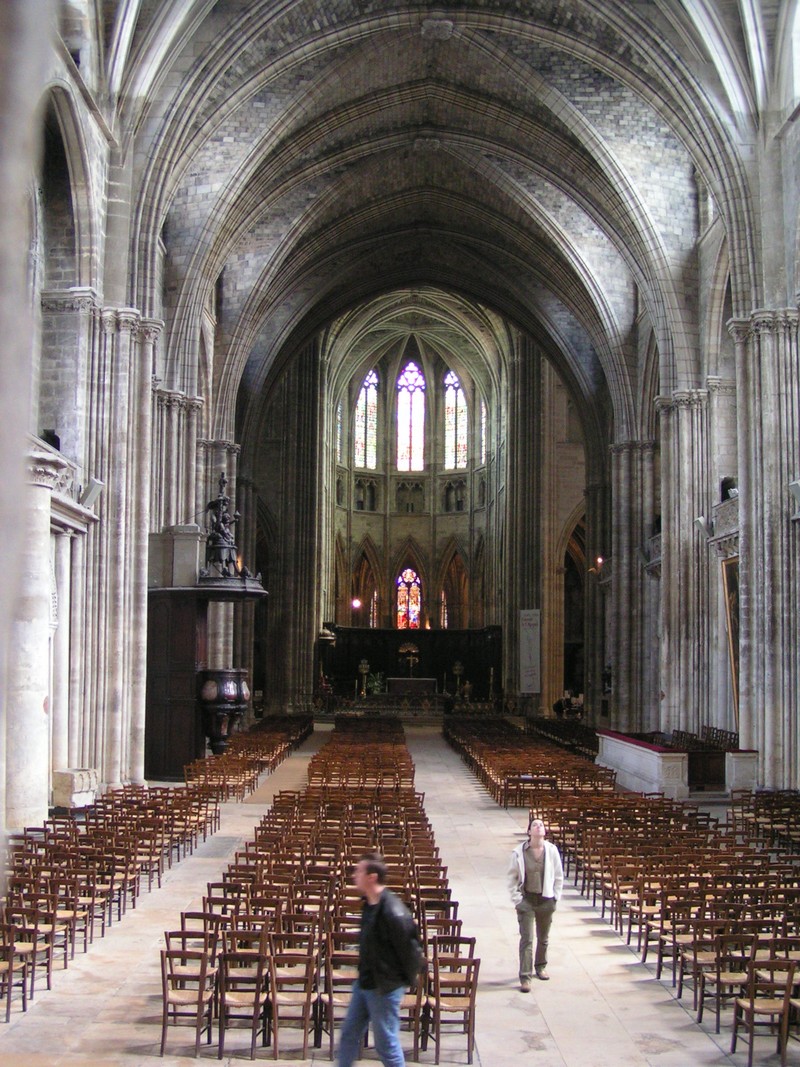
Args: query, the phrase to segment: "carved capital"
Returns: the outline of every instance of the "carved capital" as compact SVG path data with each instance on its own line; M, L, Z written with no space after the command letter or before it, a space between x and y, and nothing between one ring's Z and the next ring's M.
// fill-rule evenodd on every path
M135 335L138 333L141 321L141 315L138 310L131 308L121 308L116 311L117 325L119 332L126 332Z
M750 323L748 320L736 319L730 319L727 324L728 331L736 344L745 344L750 332Z
M716 396L735 396L736 392L736 384L734 380L723 378L716 376L709 376L706 381L708 392Z
M44 290L41 295L41 307L44 312L93 312L97 310L97 296L93 289L86 287L75 287L65 290Z
M141 319L139 335L142 341L147 344L153 344L156 342L163 331L164 325L163 321L151 319Z
M27 456L27 478L30 485L48 488L51 492L60 488L65 475L69 470L69 462L55 453L34 450Z

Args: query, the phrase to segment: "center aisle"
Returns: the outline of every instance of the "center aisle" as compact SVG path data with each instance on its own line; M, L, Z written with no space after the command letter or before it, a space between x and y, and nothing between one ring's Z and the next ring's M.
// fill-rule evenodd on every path
M517 973L517 923L506 885L506 867L511 850L526 835L527 813L521 809L505 810L497 805L435 727L406 728L407 744L415 765L415 788L425 793L425 805L464 925L464 934L478 938L477 954L482 958L478 999L475 1063L483 1067L511 1067L538 1063L545 1067L691 1067L746 1063L746 1052L731 1056L693 1020L690 993L686 995L689 1012L674 1000L667 986L661 983L574 888L569 877L550 934L548 970L552 981L534 982L531 995L519 993ZM720 1042L730 1040L724 1031Z
M694 1067L747 1063L746 1050L730 1058L675 1000L568 883L551 932L550 983L536 982L529 996L517 991L517 925L504 880L508 855L526 829L525 812L499 809L434 727L410 727L405 736L416 767L416 788L425 793L425 804L467 935L476 935L482 963L478 1002L476 1067ZM25 1016L15 1004L10 1025L0 1024L0 1063L5 1067L173 1067L198 1062L188 1055L192 1033L170 1027L165 1059L159 1059L161 1001L159 959L164 930L177 927L181 910L198 907L208 881L216 880L244 840L248 840L276 791L304 789L309 758L328 739L330 728L320 727L243 802L222 804L222 829L164 875L164 888L148 894L84 954L78 952L66 972L55 972L52 991L38 991ZM200 1060L233 1064L246 1060L247 1035L240 1031L230 1035L223 1062L217 1060L217 1043L202 1048ZM275 1062L270 1049L258 1049L258 1060L279 1064L330 1064L326 1048L314 1050L306 1061L292 1046ZM443 1043L441 1067L465 1064L463 1040ZM421 1056L422 1064L433 1064L433 1046ZM374 1050L369 1049L366 1061L375 1065ZM763 1059L767 1040L755 1051Z

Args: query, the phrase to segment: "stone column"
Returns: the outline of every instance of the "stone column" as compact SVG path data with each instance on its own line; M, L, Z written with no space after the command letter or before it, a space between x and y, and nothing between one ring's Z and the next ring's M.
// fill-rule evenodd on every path
M800 522L792 521L796 508L787 486L800 476L800 352L798 344L798 311L793 309L755 311L748 320L730 323L736 349L739 453L739 490L740 738L742 746L756 748L760 751L759 780L765 788L796 787L800 771L798 685L800 678Z
M70 631L73 636L72 646L70 650L69 699L70 712L68 726L68 753L65 767L78 767L86 765L82 758L81 744L83 733L82 715L84 708L82 697L87 680L86 665L86 643L88 630L85 607L86 603L86 537L81 536L72 538L71 609Z
M564 685L564 637L565 633L564 602L564 556L562 536L562 517L559 512L559 469L557 447L559 436L556 429L556 406L560 400L555 372L545 361L542 366L543 394L541 419L542 467L540 512L542 516L542 555L543 561L541 602L543 623L542 630L542 695L540 701L541 711L547 716L553 717L552 704L562 696Z
M669 733L675 728L696 732L708 719L709 679L709 563L712 551L705 533L695 526L695 518L702 517L710 519L712 499L709 477L711 466L708 450L708 393L704 390L676 392L669 401L659 401L662 429L662 496L661 643L661 689L663 693L660 728Z
M148 600L146 563L149 545L150 505L153 485L152 470L153 413L155 349L164 324L156 320L142 320L133 371L133 386L137 431L135 442L134 498L132 503L133 521L131 578L132 582L131 613L131 645L130 668L131 687L129 732L128 777L134 783L144 783L146 699Z
M200 397L187 398L185 420L185 461L183 482L184 504L184 523L200 523L199 510L205 507L206 501L197 499L196 491L197 485L196 475L198 459L198 426L204 402Z
M594 482L586 485L586 553L587 571L585 601L584 641L586 664L586 687L585 700L588 713L597 724L609 725L601 716L607 709L604 700L604 673L608 658L606 644L605 599L600 584L602 573L597 564L599 558L605 560L609 553L610 538L609 529L609 486L604 482Z
M642 729L643 695L640 667L644 649L643 634L643 571L640 551L652 526L653 509L652 490L653 442L624 442L611 447L613 498L612 536L613 592L609 630L611 642L609 651L613 674L612 726L623 731L637 731Z
M51 756L53 769L66 769L69 765L70 666L71 576L71 548L73 534L63 531L57 531L53 539L54 543L55 610L54 627L52 637L52 680L51 687L52 709L52 741Z
M109 482L106 489L105 534L108 615L105 639L108 656L105 673L105 698L106 714L102 781L109 786L120 785L127 773L126 758L130 709L130 682L128 653L130 634L126 610L133 567L130 549L134 506L132 489L135 475L132 436L129 424L129 414L136 401L131 394L131 365L141 317L135 309L116 309L111 384ZM141 570L147 572L144 559Z
M50 709L48 705L50 670L51 568L50 545L50 511L51 495L66 464L54 454L35 451L29 456L28 469L29 483L25 492L22 520L25 534L19 564L19 592L13 608L11 631L13 654L8 656L7 667L5 740L6 745L6 829L13 830L40 823L47 817L50 795Z
M505 593L504 648L504 688L508 694L519 693L519 612L524 609L541 608L541 571L542 549L541 508L541 412L542 360L537 348L528 338L520 338L511 359L509 375L507 441L514 443L514 453L506 457L506 497L503 582ZM541 698L540 693L521 697L521 706L526 712L538 710Z

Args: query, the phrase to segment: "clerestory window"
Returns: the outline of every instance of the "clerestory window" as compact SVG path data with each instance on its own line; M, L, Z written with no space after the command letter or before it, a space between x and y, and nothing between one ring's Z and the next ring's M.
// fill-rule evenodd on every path
M408 363L399 376L397 382L397 469L401 471L423 471L424 465L425 378L418 366L413 361Z
M445 401L444 408L444 432L445 452L444 463L445 469L464 469L467 465L467 405L458 376L452 371L448 371L444 378Z
M373 369L366 377L360 391L355 411L354 432L354 466L360 468L375 469L377 465L378 388L379 382L377 372Z

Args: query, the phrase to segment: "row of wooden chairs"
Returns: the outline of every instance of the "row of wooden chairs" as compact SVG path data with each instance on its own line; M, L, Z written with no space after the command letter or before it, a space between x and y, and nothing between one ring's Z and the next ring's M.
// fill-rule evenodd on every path
M25 977L23 1011L43 979L50 990L55 962L67 968L79 945L85 953L98 934L102 937L111 923L122 918L128 907L134 908L144 885L149 891L161 885L164 871L185 857L220 826L220 799L229 793L212 782L195 780L185 787L151 787L128 785L100 796L89 809L50 817L41 826L30 827L9 836L6 864L6 892L0 906L0 989L10 1014L11 996L22 988L21 975ZM272 739L264 728L246 745L251 766L255 751L280 752L284 759L291 747L285 738L302 739L304 726L287 719Z
M455 1015L467 1034L469 1063L472 1059L478 969L474 939L464 938L461 922L422 802L424 797L413 790L413 772L401 732L367 739L348 728L335 732L310 771L307 790L281 792L218 882L208 884L201 911L182 915L181 930L195 932L207 957L204 992L194 1004L195 1053L216 1018L219 1030L218 1047L221 1056L227 1029L238 1017L229 1011L230 991L225 984L242 977L237 959L243 937L258 942L259 963L252 961L253 980L244 999L253 1058L259 1033L277 1058L282 1025L300 1025L304 1058L310 1038L318 1048L326 1034L332 1059L335 1033L346 1008L357 964L362 900L348 880L351 867L365 851L381 850L388 864L390 887L403 896L416 915L428 953L430 967L415 989L407 991L402 1008L403 1025L413 1033L413 1057L433 1038L438 1062L445 1020ZM169 1022L180 1017L171 992L169 952L189 950L185 942L178 949L176 932L167 932L163 961L164 986L163 1049ZM281 959L286 939L294 939L295 966ZM369 775L348 773L358 762L369 768Z
M552 754L545 748L532 760L516 739L508 742L509 727L455 723L449 730L451 742L498 802L508 804L529 803L529 818L543 818L578 888L647 960L650 950L656 955L656 979L661 979L665 965L671 962L672 982L679 999L691 988L698 1023L702 1024L706 1007L713 1006L714 1027L719 1034L724 1009L731 1008L731 1052L743 1038L748 1042L748 1064L752 1062L755 1035L763 1028L777 1036L777 1050L785 1064L787 1041L800 1014L796 977L800 958L800 791L742 791L734 794L725 824L695 806L653 794L622 793L608 788L608 782L586 787L588 779L560 780Z

